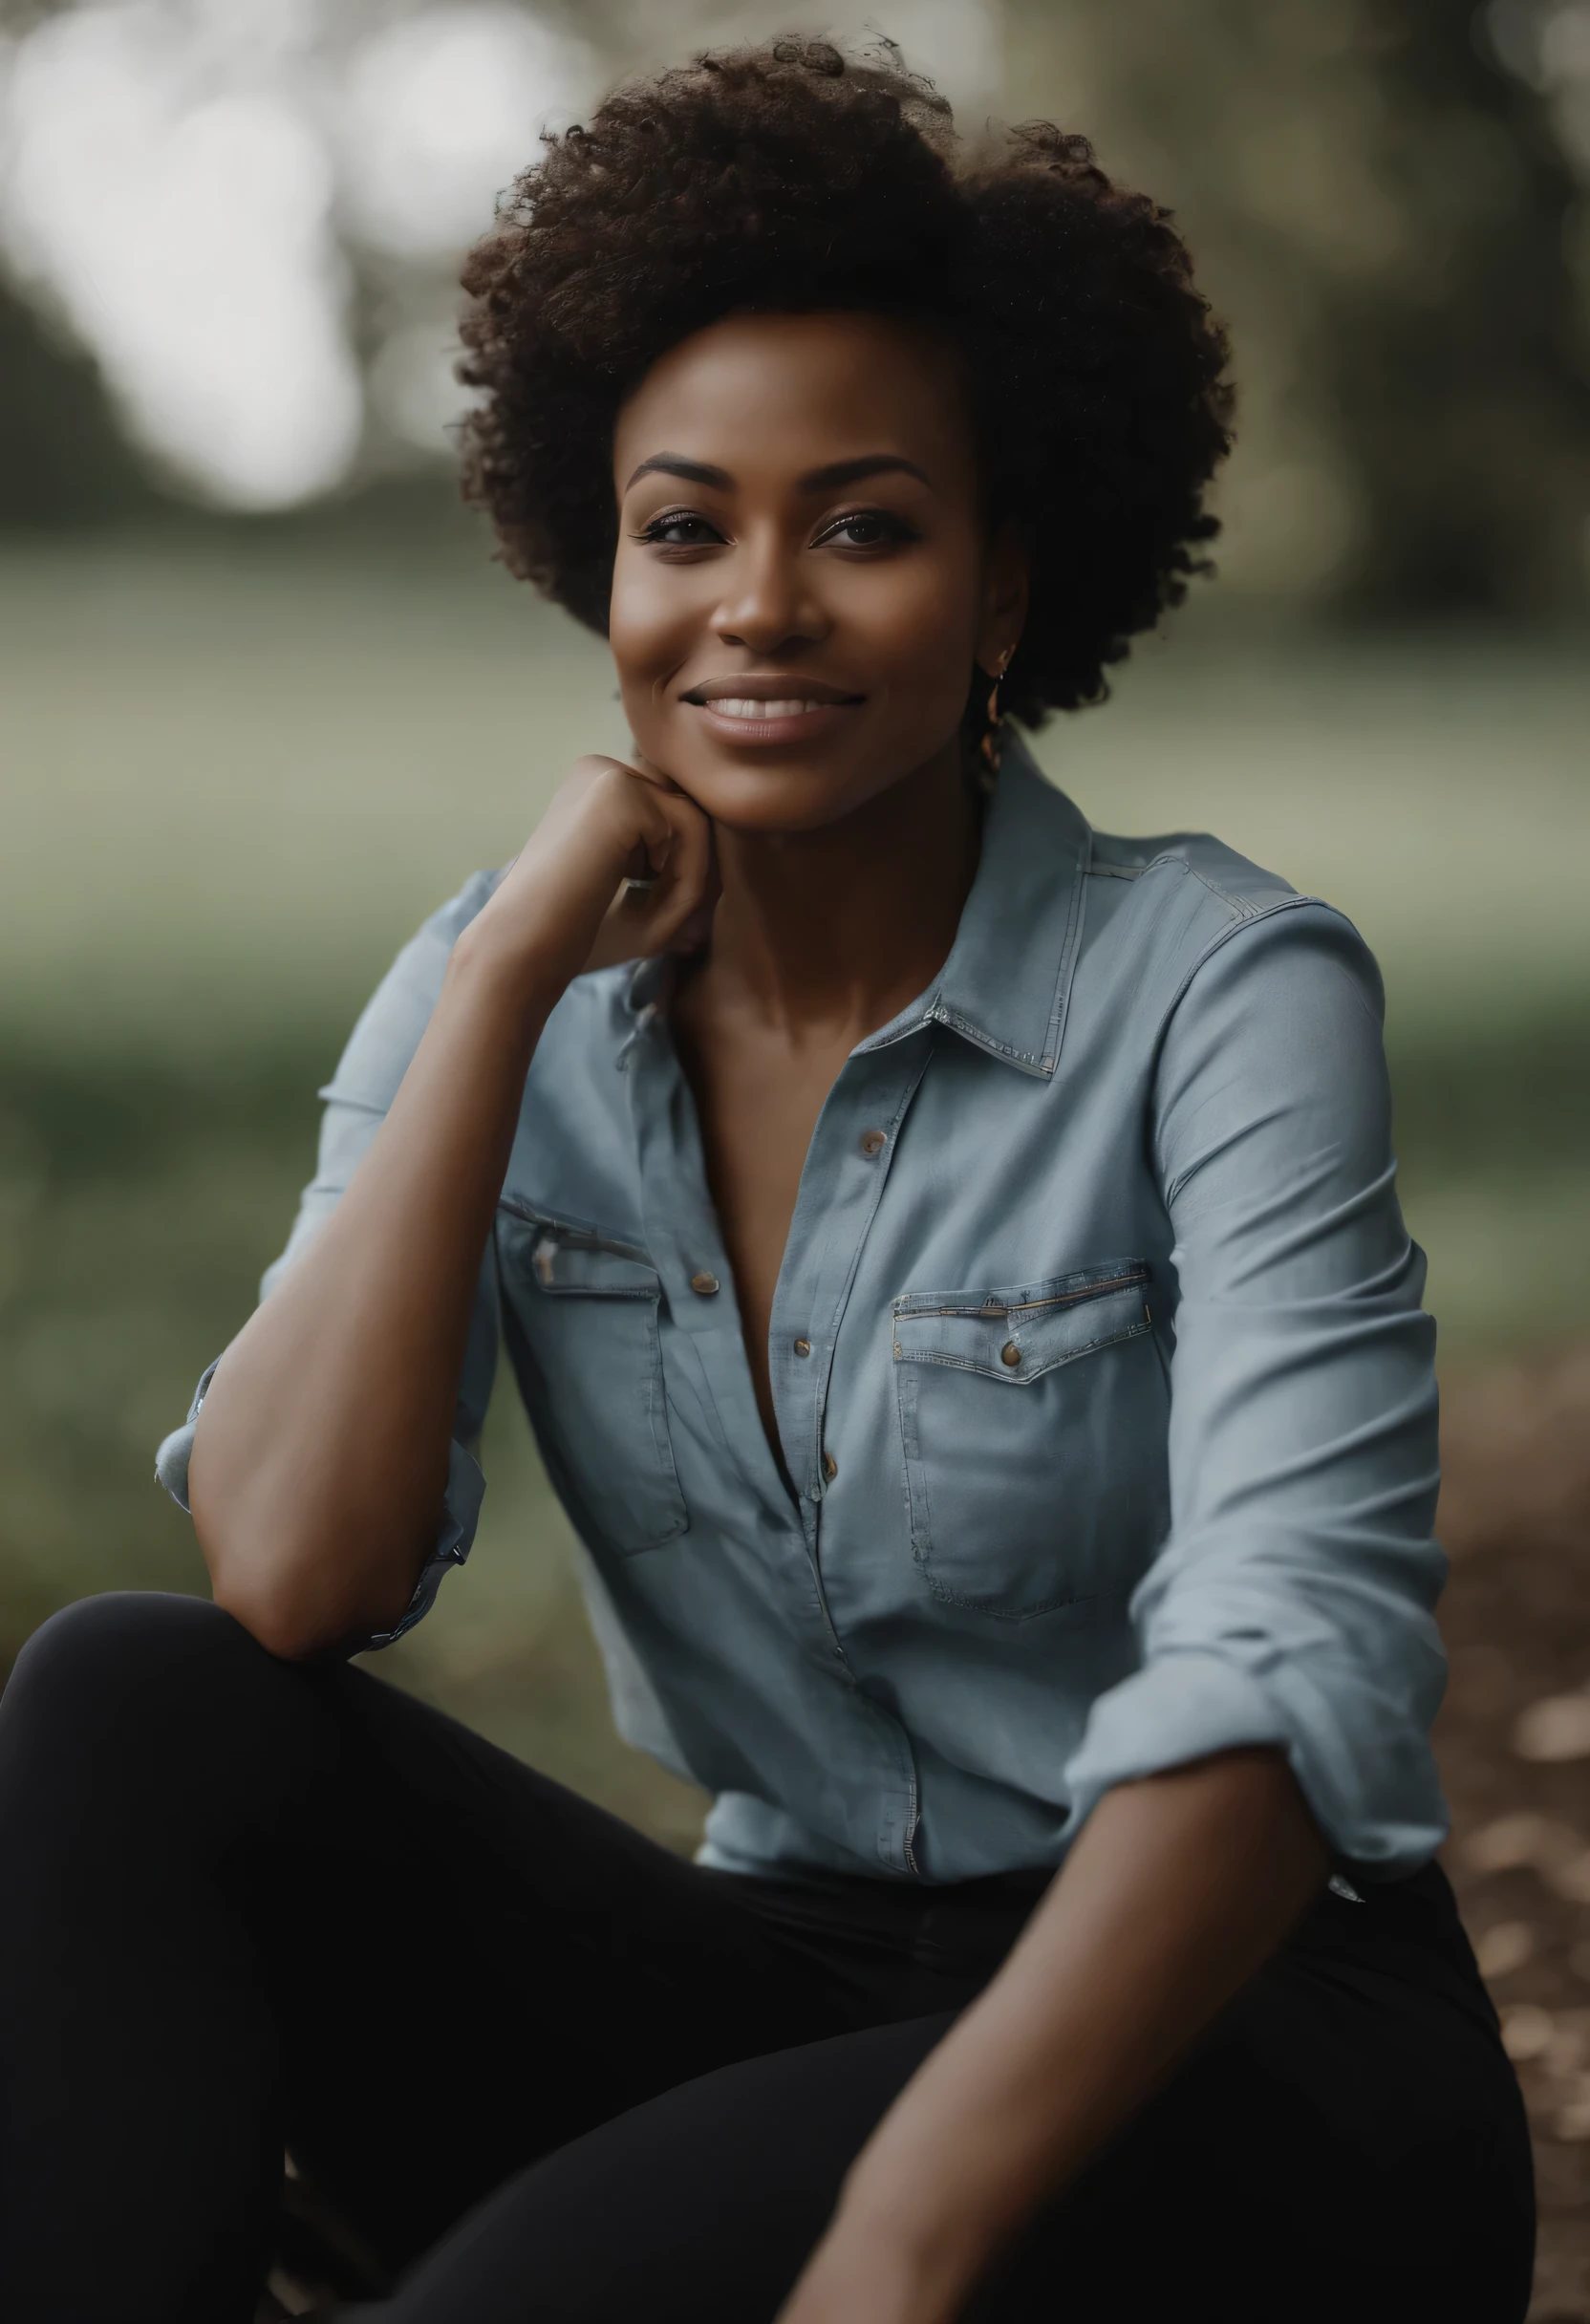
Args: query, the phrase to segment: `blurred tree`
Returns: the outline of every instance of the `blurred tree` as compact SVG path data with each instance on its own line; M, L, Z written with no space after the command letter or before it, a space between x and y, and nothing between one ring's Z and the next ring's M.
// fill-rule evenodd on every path
M0 281L0 529L17 530L127 519L168 506L123 439L96 362L60 340L31 306Z
M1009 82L1094 137L1106 164L1150 186L1181 214L1214 299L1233 323L1242 397L1238 447L1223 495L1230 530L1219 561L1235 585L1417 617L1459 611L1537 613L1583 603L1585 518L1590 511L1590 397L1563 235L1575 184L1539 96L1501 69L1470 0L1140 0L1127 12L1103 0L1010 0Z
M1336 289L1312 342L1366 489L1372 526L1355 593L1373 604L1542 612L1583 588L1584 524L1590 511L1590 391L1576 328L1576 287L1566 260L1563 231L1576 188L1536 96L1493 62L1471 0L1403 0L1374 59L1382 102L1373 162L1405 227L1396 264Z
M1168 200L1183 218L1212 296L1233 324L1242 401L1238 449L1220 490L1228 527L1219 557L1228 591L1252 597L1420 617L1466 612L1536 616L1584 604L1590 481L1590 273L1576 291L1574 250L1590 251L1590 202L1574 203L1574 134L1560 86L1569 66L1590 93L1590 67L1551 32L1570 0L516 0L525 15L578 34L610 71L784 25L880 22L930 61L960 54L962 80L985 52L1010 114L1048 114L1092 136L1107 167ZM120 448L93 368L65 355L0 293L0 526L132 512L156 499ZM381 497L403 467L443 473L421 441L442 453L452 268L446 250L382 249L342 217L354 335L368 377L364 443L348 484ZM312 60L332 117L372 26L450 20L440 0L369 0L325 18ZM0 23L49 12L49 0L0 0ZM1590 128L1580 157L1590 184Z

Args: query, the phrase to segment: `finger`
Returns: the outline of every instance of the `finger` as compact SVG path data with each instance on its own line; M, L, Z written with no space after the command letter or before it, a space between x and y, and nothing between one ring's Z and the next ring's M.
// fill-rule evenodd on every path
M689 885L700 878L702 848L711 853L710 822L685 793L676 788L669 792L650 791L640 805L641 836L635 841L624 862L623 874L626 882L654 889L672 888L680 880Z
M720 887L712 824L691 806L679 818L666 869L653 887L638 887L627 881L620 890L610 914L611 936L631 951L651 955L665 951L687 952L698 949L710 930Z
M672 829L672 841L665 868L670 893L679 904L681 915L700 902L717 876L715 834L710 819L685 794L677 791L659 802Z
M637 749L634 749L625 764L649 784L668 794L683 795L678 785Z

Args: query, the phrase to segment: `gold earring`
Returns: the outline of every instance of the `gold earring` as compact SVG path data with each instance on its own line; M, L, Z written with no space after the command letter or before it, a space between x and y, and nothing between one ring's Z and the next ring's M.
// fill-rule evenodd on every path
M979 747L986 772L985 780L991 780L998 772L1000 759L999 694L1003 678L1011 657L1011 651L1007 648L999 656L985 710L986 726Z

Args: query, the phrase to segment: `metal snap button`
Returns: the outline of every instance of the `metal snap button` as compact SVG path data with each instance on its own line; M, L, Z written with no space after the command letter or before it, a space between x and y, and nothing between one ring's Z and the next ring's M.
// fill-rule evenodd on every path
M804 1337L797 1337L793 1343L793 1350L796 1356L800 1358L809 1357L811 1350L811 1345L808 1340Z
M716 1295L720 1288L719 1279L709 1271L701 1270L692 1276L690 1286L698 1295L706 1298Z
M883 1150L887 1143L887 1134L877 1130L870 1130L860 1138L860 1151L868 1158L873 1158Z
M1022 1361L1021 1352L1014 1341L1009 1341L1001 1347L1000 1356L1003 1365L1011 1368L1019 1366Z
M836 1462L831 1454L825 1452L823 1458L823 1471L825 1477L828 1482L832 1482L836 1477L838 1473Z

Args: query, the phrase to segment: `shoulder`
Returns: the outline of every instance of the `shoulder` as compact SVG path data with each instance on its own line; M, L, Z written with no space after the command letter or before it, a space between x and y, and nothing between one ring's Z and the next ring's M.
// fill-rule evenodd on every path
M1154 959L1156 997L1167 1013L1217 982L1248 984L1278 975L1286 989L1321 973L1329 983L1346 982L1378 1018L1383 1001L1378 970L1365 941L1346 915L1323 898L1300 892L1282 876L1261 866L1212 834L1193 831L1139 837L1094 831L1089 863L1089 910L1100 935L1111 929L1127 949Z
M1168 884L1191 880L1209 899L1208 906L1199 905L1201 923L1214 929L1305 900L1283 877L1263 868L1211 834L1197 831L1141 837L1093 831L1089 869L1091 876L1129 883L1150 882L1146 894L1160 899Z

